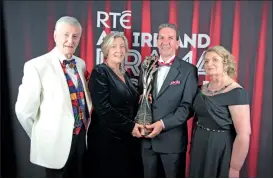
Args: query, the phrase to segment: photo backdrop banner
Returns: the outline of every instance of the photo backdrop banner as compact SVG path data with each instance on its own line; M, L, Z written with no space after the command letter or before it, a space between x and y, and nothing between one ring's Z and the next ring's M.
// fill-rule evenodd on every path
M23 74L23 66L26 61L50 51L55 45L53 35L55 23L62 16L74 16L79 20L83 28L82 37L76 55L85 60L89 74L95 65L103 62L101 47L103 37L112 31L123 32L128 39L130 51L125 61L126 70L132 75L133 84L137 83L141 61L148 55L158 55L157 45L158 26L163 23L173 23L177 25L180 31L180 46L176 54L184 60L197 66L200 84L207 80L203 67L202 53L208 48L215 45L222 45L234 55L237 65L238 74L236 80L248 91L251 108L251 120L252 130L250 148L248 156L241 173L242 177L273 177L271 168L272 162L272 72L272 1L266 1L156 1L145 0L140 1L127 0L127 1L4 1L4 22L6 34L8 64L12 113L11 117L14 135L14 142L18 177L41 176L41 169L29 163L29 140L19 123L14 112L14 107L18 92L18 88L21 83ZM189 134L191 134L192 120L188 120ZM187 172L189 164L189 154L187 160Z

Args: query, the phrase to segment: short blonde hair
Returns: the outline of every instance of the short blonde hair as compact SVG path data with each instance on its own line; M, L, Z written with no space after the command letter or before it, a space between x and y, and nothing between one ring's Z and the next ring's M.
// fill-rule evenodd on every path
M231 77L235 77L237 75L236 68L236 64L234 60L234 56L226 49L222 46L218 45L219 46L214 46L206 50L203 57L205 58L206 53L210 52L214 52L218 54L218 55L222 57L223 61L224 69L227 73L227 75Z
M125 45L126 55L128 54L129 49L128 45L128 41L127 39L122 33L118 32L113 32L109 34L103 38L103 41L101 45L102 52L105 58L109 57L108 56L110 46L111 46L116 38L122 38L124 41Z

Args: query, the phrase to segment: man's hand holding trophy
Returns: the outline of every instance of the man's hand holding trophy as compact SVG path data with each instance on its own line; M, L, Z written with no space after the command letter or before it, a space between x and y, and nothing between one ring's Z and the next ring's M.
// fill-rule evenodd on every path
M154 74L157 70L158 57L156 56L149 56L144 60L141 66L142 76L142 84L143 90L139 100L139 106L137 114L135 118L136 123L142 125L141 132L140 132L142 136L147 136L152 131L146 128L146 126L152 124L152 111L151 109L152 97L151 93L154 76Z

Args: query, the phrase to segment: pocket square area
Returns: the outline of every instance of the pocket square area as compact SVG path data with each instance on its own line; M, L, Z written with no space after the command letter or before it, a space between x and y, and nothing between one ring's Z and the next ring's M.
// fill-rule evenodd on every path
M172 85L176 85L180 84L180 81L178 80L174 80L176 81L173 81L169 84Z

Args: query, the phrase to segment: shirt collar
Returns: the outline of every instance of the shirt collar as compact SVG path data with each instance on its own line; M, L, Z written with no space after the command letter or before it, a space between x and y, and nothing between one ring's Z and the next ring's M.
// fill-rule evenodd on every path
M57 47L54 47L53 51L54 53L61 63L63 63L64 60L70 60L74 58L74 55L71 55L73 56L69 59L68 59L59 51Z
M159 62L168 63L174 58L175 58L175 53L173 56L166 61L164 62L161 56L160 55Z

